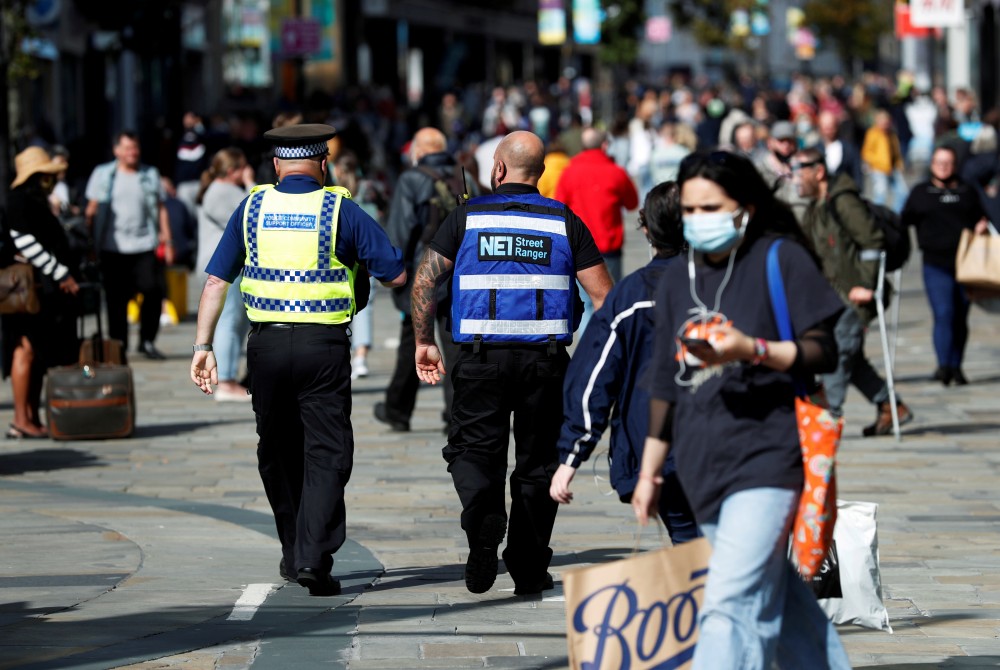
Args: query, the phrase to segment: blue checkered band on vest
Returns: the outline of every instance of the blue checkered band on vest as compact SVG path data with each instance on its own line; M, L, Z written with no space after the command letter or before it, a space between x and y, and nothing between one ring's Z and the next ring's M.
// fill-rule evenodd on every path
M325 141L316 143L292 147L282 146L276 146L274 150L275 156L280 159L302 159L328 154L328 147Z
M284 270L247 266L244 270L244 277L266 281L290 283L348 282L348 275L346 269L331 269L327 268L311 270Z
M248 205L247 221L252 225L247 225L248 241L248 261L247 266L258 266L258 261L257 222L259 218L261 206L265 192L259 191L251 196Z
M261 310L281 312L321 313L342 311L351 309L351 299L313 300L284 300L259 297L243 294L243 301L249 307Z

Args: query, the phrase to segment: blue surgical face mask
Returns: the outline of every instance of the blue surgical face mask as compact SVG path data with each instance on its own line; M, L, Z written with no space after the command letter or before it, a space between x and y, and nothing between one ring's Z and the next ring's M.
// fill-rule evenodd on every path
M733 212L723 211L683 215L683 233L685 238L694 250L704 253L721 253L729 251L741 241L745 233L748 217L745 211L738 209ZM735 226L735 221L738 216L742 219L739 228Z

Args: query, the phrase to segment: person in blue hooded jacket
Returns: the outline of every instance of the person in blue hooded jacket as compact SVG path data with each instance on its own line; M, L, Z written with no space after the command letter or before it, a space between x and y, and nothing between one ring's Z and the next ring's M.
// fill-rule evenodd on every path
M611 482L623 503L629 503L637 481L649 416L649 395L637 382L651 361L655 333L653 321L653 295L663 271L685 247L677 183L668 180L650 190L639 214L640 227L650 243L653 255L650 263L625 278L611 290L604 304L587 326L569 366L564 387L564 420L558 444L560 465L550 485L550 495L558 503L569 504L573 498L570 486L579 466L589 458L610 422L612 431L609 457ZM663 469L664 485L659 501L659 513L674 543L685 542L700 536L695 520L675 473L672 459L668 458Z

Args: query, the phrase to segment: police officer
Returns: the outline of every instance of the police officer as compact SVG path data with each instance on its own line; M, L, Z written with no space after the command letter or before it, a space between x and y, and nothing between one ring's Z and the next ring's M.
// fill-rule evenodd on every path
M551 478L559 464L556 446L562 420L562 384L569 358L565 350L580 320L582 305L576 290L577 279L599 309L612 283L602 257L586 225L562 203L540 196L536 184L543 171L544 143L529 131L507 134L494 153L491 179L494 195L473 198L467 205L454 211L443 223L417 270L411 298L418 374L423 381L435 384L446 370L434 342L435 286L452 273L452 324L454 341L462 347L452 373L455 391L448 443L443 453L463 507L461 522L471 548L465 570L466 587L475 594L490 590L498 570L497 550L507 532L508 540L503 557L518 594L533 594L553 587L552 577L547 572L552 552L548 546L558 506L548 493ZM514 418L515 465L511 480L511 510L508 529L505 501L505 481L511 413Z
M206 270L209 276L201 298L191 371L192 380L207 395L218 381L211 342L229 285L243 269L240 289L252 326L247 346L252 400L257 423L259 471L274 515L283 555L279 568L281 576L308 588L311 595L337 595L340 583L331 576L333 555L346 540L344 489L351 475L354 445L350 418L351 402L349 322L366 301L366 292L356 297L355 286L369 286L359 263L387 286L401 286L407 278L398 249L393 248L381 227L349 199L350 193L339 187L322 188L327 166L327 141L336 134L335 128L321 124L306 124L271 130L263 136L276 144L273 162L280 182L275 186L257 186L235 211Z

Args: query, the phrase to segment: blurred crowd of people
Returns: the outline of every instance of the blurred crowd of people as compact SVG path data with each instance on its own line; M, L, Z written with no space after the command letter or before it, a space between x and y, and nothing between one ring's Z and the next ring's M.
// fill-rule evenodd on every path
M541 194L569 202L587 220L614 278L621 279L622 209L635 209L654 185L675 179L682 159L695 150L721 148L748 155L777 196L790 205L801 221L809 201L800 195L793 173L793 156L803 148L818 147L831 177L847 173L862 192L900 212L908 197L908 185L929 163L935 146L950 146L956 155L955 178L963 177L988 212L997 209L997 132L1000 110L981 111L972 91L917 90L908 72L893 78L868 73L862 79L794 77L788 90L776 90L746 77L730 82L691 81L678 77L654 86L630 79L620 89L617 107L607 114L587 79L538 82L488 89L479 84L443 93L437 100L415 109L399 103L385 87L313 94L301 109L286 108L269 119L250 112L205 115L192 111L183 116L179 138L166 133L118 135L110 144L116 161L95 166L100 156L71 156L65 148L28 129L22 135L20 149L41 148L61 164L47 198L77 258L93 252L93 231L84 225L124 182L107 179L112 165L136 171L135 206L147 220L136 223L142 256L134 256L129 234L99 250L106 281L112 336L126 341L123 306L137 291L150 298L141 310L138 351L153 359L163 357L154 343L159 324L158 306L167 289L161 277L169 248L170 264L201 274L226 217L254 183L273 183L276 176L260 130L306 122L328 122L339 130L329 145L333 168L327 182L347 185L375 218L387 224L390 203L402 173L417 163L411 141L417 128L438 128L445 143L441 152L461 168L468 193L489 191L492 154L502 137L513 130L530 130L546 143L545 172L538 185ZM366 355L370 343L369 314L359 320L354 376L367 375ZM237 354L225 370L220 399L244 399ZM247 326L235 301L222 328L238 343ZM954 367L955 354L942 355L944 368ZM76 259L66 266L82 280ZM962 380L961 371L947 375L949 381ZM111 247L124 244L125 254ZM588 184L608 186L594 191Z

